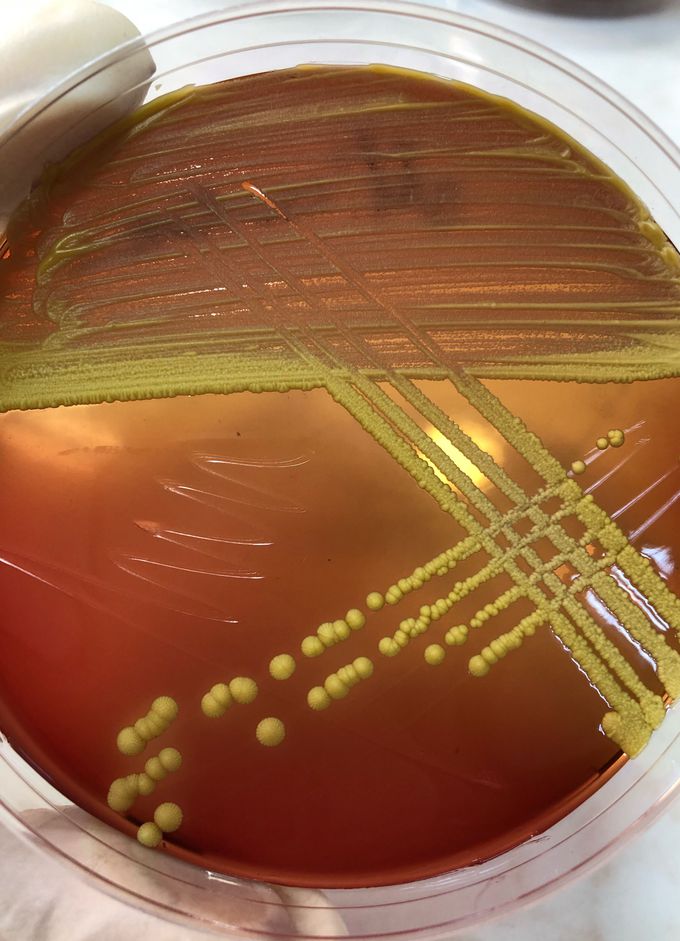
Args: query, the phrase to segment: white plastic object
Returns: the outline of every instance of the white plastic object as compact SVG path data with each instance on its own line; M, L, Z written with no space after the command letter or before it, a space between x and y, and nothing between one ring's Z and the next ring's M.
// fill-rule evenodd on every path
M0 129L15 125L16 131L3 150L3 164L0 176L0 227L8 215L25 196L45 165L58 160L101 130L138 106L144 99L155 65L146 45L134 24L119 12L94 0L54 0L50 3L29 5L24 15L0 35ZM61 95L57 90L68 75L82 72L82 80ZM130 49L131 55L121 56L121 47Z

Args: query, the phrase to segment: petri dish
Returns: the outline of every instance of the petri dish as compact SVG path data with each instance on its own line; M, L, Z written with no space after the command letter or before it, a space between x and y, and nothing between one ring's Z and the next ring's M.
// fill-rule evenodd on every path
M175 919L192 921L227 935L253 933L300 937L346 932L353 937L403 936L446 937L454 928L475 924L553 887L603 856L621 839L658 813L677 788L677 716L672 710L640 756L624 764L598 790L546 830L495 858L432 878L386 886L305 892L294 886L270 886L191 865L169 856L149 856L76 808L43 778L3 739L2 802L6 818L39 847L79 867L85 876L141 907ZM680 187L680 166L676 149L644 117L593 78L544 49L487 24L456 15L405 4L298 4L254 3L193 20L146 38L157 68L153 83L124 89L132 99L142 90L147 101L192 84L206 84L232 77L311 63L336 65L381 63L457 80L515 102L552 122L608 165L647 206L670 240L679 242L680 222L674 203ZM95 106L68 110L72 95L140 51L134 43L88 65L56 87L15 121L0 143L6 154L59 108L60 120L47 125L39 146L59 149L59 143L80 136L93 111L112 105L99 97ZM53 817L25 811L57 811L59 827Z

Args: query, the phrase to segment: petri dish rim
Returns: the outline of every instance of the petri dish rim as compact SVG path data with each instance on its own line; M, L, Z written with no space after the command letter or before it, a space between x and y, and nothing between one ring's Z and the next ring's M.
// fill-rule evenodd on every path
M547 892L603 858L622 841L660 813L680 788L680 718L674 709L641 758L627 764L594 794L552 828L503 855L476 866L407 885L371 889L331 890L324 896L280 896L280 904L291 916L291 931L283 934L233 924L221 912L225 891L255 906L279 904L257 898L257 884L197 869L172 858L157 855L140 862L96 832L96 821L82 814L79 824L72 818L73 807L33 771L0 734L0 761L4 770L0 786L0 810L4 819L39 848L78 868L85 877L133 905L185 923L196 924L230 936L316 937L338 933L331 929L306 929L294 913L323 911L324 906L344 917L350 938L402 937L435 939L499 915ZM328 59L314 57L314 61L336 62L344 49L362 50L363 62L377 61L371 50L388 50L394 56L415 52L430 64L446 60L489 79L493 75L574 119L574 126L590 127L594 135L582 143L606 161L607 145L629 163L649 190L641 193L672 240L680 244L680 151L652 122L601 81L541 45L478 19L413 3L306 0L254 0L166 27L143 38L153 55L175 45L178 62L155 75L162 82L200 62L218 63L227 56L266 50L329 50ZM139 52L140 42L135 39L86 65L46 91L42 99L19 114L0 138L0 154L12 138L35 125L60 101L95 77ZM233 25L268 23L263 32L290 18L291 39L275 39L182 61L182 42ZM94 870L86 855L65 846L24 815L26 809L51 810L111 855ZM594 108L587 118L579 101L569 107L538 87L529 65L549 71L562 89L580 87ZM654 173L640 167L627 154L634 134L640 135L636 145L654 155ZM134 888L137 866L154 872L158 891L143 893ZM357 21L340 36L331 34L332 21L353 14ZM594 127L600 107L616 122L613 132ZM517 56L516 74L508 75L508 60L492 61L492 51ZM115 858L123 856L130 869L125 877L116 872ZM382 33L367 39L362 24L380 25ZM461 44L458 56L443 48L444 39ZM617 165L614 170L639 192L640 187ZM472 37L481 45L466 52L463 40ZM425 37L418 46L413 40L411 31L417 27ZM551 114L534 107L539 113L573 133ZM198 888L201 904L187 891Z

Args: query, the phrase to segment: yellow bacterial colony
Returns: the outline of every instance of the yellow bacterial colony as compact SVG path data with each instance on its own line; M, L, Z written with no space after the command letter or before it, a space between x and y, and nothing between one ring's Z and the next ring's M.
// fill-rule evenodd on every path
M369 616L385 607L402 604L434 578L445 587L436 601L417 606L412 614L400 620L393 634L376 642L385 664L417 638L438 626L438 640L423 648L425 665L437 666L472 637L475 631L523 599L535 608L468 658L469 673L481 679L541 628L549 626L611 708L602 717L602 730L630 756L637 755L664 717L663 699L647 688L623 653L609 638L577 597L587 588L594 591L625 628L629 636L656 664L658 675L670 699L680 695L680 656L609 573L614 564L676 631L680 625L680 603L591 495L586 495L537 438L480 382L463 373L450 377L457 389L540 474L544 485L532 497L414 385L402 377L395 384L404 399L412 404L510 499L514 507L504 514L380 387L332 382L334 396L467 533L466 537L380 590L371 591L364 602ZM374 661L363 655L332 672L307 692L307 705L320 713L347 697L353 688L374 673ZM114 781L108 801L114 810L127 811L137 794L145 793L182 762L175 749L165 749L147 762L143 773ZM326 621L301 641L302 654L315 658L368 625L367 615L358 608L350 608L343 618ZM253 704L259 687L249 676L214 684L199 703L206 717L223 716L232 703ZM145 736L160 734L156 725L173 719L177 708L169 697L158 698L145 720L121 731L118 746L125 754L136 754ZM481 606L467 624L455 620L456 604L503 572L512 579L512 586ZM270 715L258 721L254 736L266 748L283 744L286 733L283 721ZM296 668L293 656L283 652L270 660L267 675L275 681L287 680ZM154 847L171 828L156 821L139 828L139 841ZM473 574L446 584L457 565L483 551L485 560ZM555 549L552 559L543 562L532 545L546 537ZM579 575L568 584L554 572L568 560ZM567 518L579 520L583 534L576 540L562 525ZM614 448L623 443L623 432L610 431L605 441ZM513 526L522 519L530 523L529 531L521 537ZM470 513L469 504L488 520L485 526ZM557 498L559 506L548 513L544 506ZM602 551L594 558L585 549L594 545ZM502 535L510 547L502 549L496 538ZM519 565L520 559L529 564L529 574Z
M329 377L329 390L363 427L466 532L465 538L365 597L365 610L350 608L343 617L324 622L300 641L301 654L314 659L368 626L372 614L414 600L414 611L399 619L392 634L366 643L381 655L385 666L422 635L437 629L437 637L422 649L425 666L440 666L480 628L521 601L531 603L534 610L517 618L516 624L467 657L470 675L483 678L541 628L550 628L609 706L602 719L602 729L629 757L638 754L663 719L666 708L661 697L648 689L622 651L612 642L578 597L586 588L595 593L624 627L630 639L652 659L669 699L680 695L680 657L610 573L614 565L676 631L680 626L680 603L612 520L560 465L539 440L478 380L460 371L449 376L458 391L542 477L542 487L531 496L407 377L393 375L393 388L476 468L513 503L505 514L382 387L359 376L354 382ZM114 780L107 799L111 808L124 814L138 795L150 794L158 782L180 767L181 757L175 749L166 748L146 762L143 772ZM374 662L362 655L319 680L305 695L310 709L320 713L345 699L356 685L374 674ZM156 698L148 714L120 732L117 745L124 754L136 756L150 739L163 733L177 713L177 704L168 696ZM234 703L253 704L259 691L255 679L240 676L215 684L201 697L200 708L207 718L221 718ZM173 804L163 804L152 821L140 826L137 839L147 847L159 846L164 832L172 832L181 824L182 812ZM466 624L455 617L457 602L481 590L501 573L510 577L513 585L481 605ZM269 715L256 722L254 737L264 747L282 746L287 733L283 720ZM272 657L262 676L279 683L294 674L295 658L286 652ZM436 600L418 605L417 592L433 579L443 587ZM459 581L452 575L457 565L483 553L478 569ZM625 434L615 429L594 443L598 449L622 446ZM548 539L555 552L548 561L541 560L533 544ZM555 572L568 561L578 576L566 584ZM582 532L576 539L562 525L568 519L579 521ZM585 471L585 463L577 460L570 469L574 475ZM524 536L515 527L520 520L530 525Z
M482 678L542 628L550 628L609 706L602 719L602 730L630 756L638 754L665 715L663 698L648 689L622 651L608 637L578 597L586 588L595 593L623 626L631 640L652 659L669 699L680 695L680 656L611 575L614 565L677 632L680 625L680 603L607 514L576 483L542 444L482 383L462 371L449 377L458 391L540 475L544 484L531 496L407 378L394 376L394 388L514 504L502 514L485 494L383 388L360 378L356 383L329 380L329 391L468 535L365 598L365 609L350 608L343 617L323 622L299 644L304 656L315 658L367 627L373 613L405 603L432 579L443 585L440 595L399 620L393 634L368 642L388 663L422 635L437 627L437 639L422 648L425 666L439 666L482 627L523 600L535 609L467 658L470 675ZM138 795L150 794L158 782L180 767L181 757L175 749L166 748L146 762L143 772L113 781L107 802L114 810L125 813ZM354 687L374 673L374 662L366 656L360 656L324 677L306 693L308 707L319 714L345 699ZM157 698L146 716L120 732L117 746L126 755L138 754L149 739L161 734L177 714L177 704L168 696ZM199 705L206 718L222 717L233 703L253 704L259 691L255 679L241 676L215 684L203 696ZM182 821L181 810L167 803L137 832L140 843L151 848L160 844L163 832L173 832ZM510 577L513 585L480 606L466 624L454 618L458 602L484 587L501 573ZM257 721L254 738L265 747L281 746L287 731L281 718L268 716ZM286 652L273 657L262 675L276 682L290 679L295 669L295 658ZM458 581L451 574L458 564L483 552L484 559L474 573ZM624 442L624 432L612 429L595 447L620 447ZM553 558L542 562L533 545L548 538L554 549ZM578 576L567 584L555 572L568 561ZM562 523L577 519L583 532L578 538L569 535ZM519 535L515 527L520 520L530 525L525 535ZM484 525L471 513L471 506L487 521Z
M599 437L595 443L596 448L601 451L605 451L608 447L620 448L624 443L625 439L625 435L623 431L619 429L609 430L606 436ZM586 472L587 466L583 460L578 459L571 463L571 470L573 474L578 476Z
M138 796L148 796L154 791L157 783L161 781L170 773L178 771L182 764L182 756L176 748L166 747L161 750L158 755L147 760L143 772L130 774L124 778L119 778L113 781L108 792L107 802L111 809L122 813L128 811Z
M665 715L665 699L647 687L620 646L613 642L581 600L586 590L596 596L623 628L627 642L653 662L668 699L680 696L680 656L647 614L651 611L680 633L680 601L614 522L577 483L598 453L625 445L625 431L615 428L591 441L591 452L565 469L543 444L484 384L483 378L624 382L677 376L678 255L625 186L596 161L579 154L577 145L565 138L563 152L551 155L551 166L580 183L589 182L631 200L624 222L650 255L649 272L668 288L668 297L650 308L647 300L596 304L586 325L600 325L599 314L617 336L604 350L576 348L544 358L530 346L536 321L532 321L524 355L505 354L494 332L501 320L485 322L494 345L478 362L458 360L425 317L417 323L387 290L354 265L279 194L285 187L240 178L220 201L198 183L186 195L186 207L205 215L216 229L238 236L260 264L266 243L248 240L250 230L229 207L237 202L277 226L277 245L288 241L361 301L363 321L335 313L292 268L276 270L290 307L253 309L245 326L206 332L199 356L177 327L165 344L138 346L108 323L96 327L104 339L84 356L77 340L85 315L65 320L45 344L34 349L15 343L0 353L0 367L11 380L3 408L194 393L325 391L463 531L463 538L384 585L373 585L364 599L349 598L322 623L302 625L295 642L303 658L331 660L330 651L357 635L365 644L364 653L332 672L320 669L305 701L321 722L378 669L396 671L409 645L419 645L418 668L444 670L470 641L473 650L465 655L470 675L482 680L541 630L551 630L607 705L601 730L631 757L639 753ZM420 388L419 380L447 382L541 478L538 491L529 492ZM211 721L225 716L234 704L255 704L260 683L289 681L296 668L297 649L266 659L256 679L206 677L206 688L190 707ZM69 263L123 242L127 224L134 232L139 220L131 194L132 215L116 221L115 235L97 237L87 224L70 223L45 251L37 275L43 290L68 271ZM122 814L182 764L179 751L165 747L138 772L115 780L109 792L109 806ZM119 732L116 746L125 757L139 756L149 741L163 734L177 715L177 703L161 695L147 713ZM182 810L168 802L139 828L138 839L144 846L156 846L182 823ZM543 299L524 305L549 319L570 312L574 319L553 321L565 335L581 333L580 302ZM265 747L282 747L295 730L278 717L253 715L253 738ZM552 140L558 133L515 107L473 91L469 92L520 118L522 126L536 124ZM200 248L201 263L225 273L224 253L210 242ZM456 325L456 317L474 319L476 300L439 319L440 335ZM172 102L153 106L157 121L127 126L133 154L136 135L163 124L163 108ZM403 607L382 638L371 631L373 616ZM473 641L483 626L507 622L521 606L509 629L500 631L487 643ZM644 608L636 604L613 574L614 569L647 600ZM476 593L480 600L472 618L461 617L459 603ZM480 483L493 486L511 507L501 512ZM490 598L491 581L503 574L511 586ZM408 359L393 360L389 341L398 337ZM533 149L502 152L519 161L534 161ZM456 579L456 567L469 560L478 563L471 574ZM488 303L496 310L515 308L517 299ZM556 573L567 562L575 574L567 583ZM646 314L658 317L654 333L647 331ZM553 555L546 561L537 549L548 542ZM612 310L636 316L618 323ZM633 271L635 282L653 277Z
M162 696L155 699L147 715L139 719L131 726L126 727L121 730L117 738L117 744L120 751L125 755L132 756L139 754L145 748L148 741L161 735L174 720L178 711L178 706L172 698L167 696Z

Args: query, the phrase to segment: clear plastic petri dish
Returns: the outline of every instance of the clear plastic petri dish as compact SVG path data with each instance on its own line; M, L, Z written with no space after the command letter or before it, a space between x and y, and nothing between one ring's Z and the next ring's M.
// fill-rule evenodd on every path
M5 210L24 196L28 182L16 158L18 144L37 161L67 150L115 115L116 102L150 100L186 86L304 64L388 64L461 81L513 101L552 122L608 165L643 201L671 241L680 245L680 154L675 146L634 107L587 73L548 50L487 23L414 4L386 2L267 2L242 4L173 26L144 39L157 67L152 81L124 67L141 54L135 40L100 58L63 80L20 114L0 138L0 165L5 165ZM547 830L489 861L422 881L370 889L312 890L266 885L200 869L169 856L149 853L76 807L44 778L0 734L0 818L39 849L76 868L86 878L132 905L182 923L195 925L225 936L319 937L345 934L353 938L446 938L455 929L472 926L523 904L557 886L597 862L663 810L680 785L680 718L674 709L639 758L624 763L599 789ZM106 78L116 69L117 81L107 86Z

